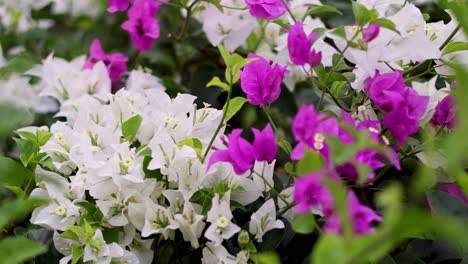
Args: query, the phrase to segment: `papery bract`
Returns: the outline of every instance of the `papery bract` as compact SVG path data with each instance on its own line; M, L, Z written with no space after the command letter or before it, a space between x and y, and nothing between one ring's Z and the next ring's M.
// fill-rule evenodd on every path
M324 176L325 172L321 171L319 172L313 173L297 178L294 184L294 191L293 198L296 204L294 208L295 213L304 214L310 213L313 207L330 208L332 200L332 196L329 190L322 185L321 181Z
M380 31L380 25L378 24L370 24L362 31L363 39L365 42L369 42L373 40L379 35Z
M120 53L106 54L104 52L100 42L97 38L92 43L90 47L90 55L83 66L83 69L92 69L97 61L102 61L106 67L110 78L113 82L119 80L122 75L127 72L127 64L128 58L124 55Z
M443 184L439 185L438 189L441 191L445 192L459 199L467 206L468 206L468 197L460 187L459 187L455 184L450 184L446 183L448 184Z
M347 200L347 208L353 229L353 233L357 235L375 233L375 227L373 227L373 222L378 222L382 221L382 218L370 208L361 204L355 194L352 191L348 193ZM343 233L342 226L340 218L337 212L335 212L328 218L326 226L324 228L324 232L333 232L339 234Z
M267 124L263 130L261 131L257 129L253 129L254 137L253 147L255 160L259 161L263 161L272 162L276 158L277 150L277 146L275 140L275 136L272 128L270 124Z
M110 7L106 10L111 13L114 13L118 11L123 11L127 10L128 7L131 2L133 2L133 0L108 0Z
M378 72L376 72L375 77L366 79L364 83L365 87L364 89L370 98L376 105L378 107L384 111L388 112L397 107L402 103L403 99L402 94L405 88L405 86L402 74L399 72L381 74Z
M211 157L208 164L208 169L214 164L218 162L228 162L232 165L234 170L236 174L242 174L253 167L254 163L254 153L252 145L246 140L241 137L242 129L234 129L229 136L229 140L226 145L227 145L228 149L224 150L216 150Z
M242 90L247 94L247 98L251 104L260 106L270 104L277 100L281 92L281 84L285 74L289 72L286 68L271 62L267 62L264 58L251 53L247 57L255 60L246 65L240 74L240 81Z
M264 19L269 20L273 20L278 18L284 14L287 10L285 6L281 0L245 0L246 4L250 7L250 14L255 17Z
M438 103L435 109L435 112L432 117L430 121L430 124L436 127L446 127L450 129L453 129L456 125L456 114L455 101L453 96L450 95L445 97L442 101Z
M315 49L311 49L311 42L319 37L316 33L311 33L308 37L306 34L303 27L302 23L298 21L291 27L288 33L288 48L289 56L292 62L297 65L304 65L310 63L312 67L318 66L321 62L322 56L321 52L316 52Z
M152 0L135 0L133 5L128 12L128 20L123 23L121 27L130 33L130 38L135 48L140 51L146 51L152 48L154 40L158 38L160 34L159 23L154 17L162 2L156 2Z

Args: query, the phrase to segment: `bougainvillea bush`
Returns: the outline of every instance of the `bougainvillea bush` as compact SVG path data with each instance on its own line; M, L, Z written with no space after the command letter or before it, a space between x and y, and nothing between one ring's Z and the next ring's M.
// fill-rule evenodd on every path
M0 250L3 263L323 263L468 263L468 176L467 172L468 126L468 3L464 0L443 1L363 0L354 1L282 0L116 0L104 1L28 0L0 1L0 114L0 186Z

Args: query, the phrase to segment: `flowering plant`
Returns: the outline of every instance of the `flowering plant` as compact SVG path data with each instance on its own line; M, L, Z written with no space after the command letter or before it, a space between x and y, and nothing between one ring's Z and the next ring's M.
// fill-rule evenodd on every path
M31 4L7 1L0 4L2 28L12 39L5 47L7 58L0 54L0 87L4 91L0 104L6 123L0 127L4 157L0 157L0 181L4 197L17 197L0 207L7 235L17 235L0 241L0 250L11 253L16 246L25 254L7 254L6 263L19 263L34 257L40 263L300 263L437 262L464 260L467 253L468 185L465 162L468 107L462 101L467 92L468 6L462 1L367 1L361 0L339 5L336 1L264 0L167 1L163 0L108 0L101 5L67 6L64 0ZM89 46L71 43L52 52L34 54L34 29L59 35L61 18L53 18L44 26L40 12L51 12L72 20L66 27L78 27ZM28 215L21 233L9 220ZM94 16L97 22L87 19L86 14Z

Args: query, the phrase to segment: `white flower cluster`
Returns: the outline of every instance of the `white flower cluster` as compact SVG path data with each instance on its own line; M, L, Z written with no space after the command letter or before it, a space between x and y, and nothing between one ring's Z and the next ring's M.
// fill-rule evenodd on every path
M32 12L35 10L39 10L51 5L51 11L56 14L66 14L75 17L82 15L86 15L95 17L100 13L102 9L100 6L98 1L90 0L81 0L77 1L71 0L4 0L0 2L0 24L1 24L8 29L19 32L24 32L32 28L47 28L53 25L53 21L48 19L35 20L32 16Z
M83 252L83 262L108 263L119 260L131 263L151 263L153 256L151 246L155 237L162 240L173 239L177 231L194 248L203 247L203 262L208 263L246 263L249 258L247 250L233 256L222 245L223 241L234 237L241 229L234 220L233 208L240 205L245 206L259 199L273 184L273 169L275 163L257 162L252 173L237 176L229 163L217 163L207 172L207 165L211 152L207 150L222 117L222 111L210 107L206 103L203 108L197 109L194 96L182 93L170 99L156 77L141 71L130 72L125 88L112 95L107 71L102 63L97 63L92 70L80 70L85 58L81 57L70 62L49 56L43 63L28 72L40 77L41 95L55 97L61 104L59 116L66 118L65 122L58 121L49 128L28 127L20 130L19 134L25 139L32 135L46 140L39 150L45 154L35 172L37 187L30 196L44 199L49 202L33 211L31 222L55 230L54 244L64 256L61 263L68 263L76 252ZM284 227L283 221L276 219L276 203L270 198L252 216L247 228L253 239L261 241L265 233L273 229ZM216 138L213 145L221 145L222 130ZM112 231L118 234L114 240L106 239Z

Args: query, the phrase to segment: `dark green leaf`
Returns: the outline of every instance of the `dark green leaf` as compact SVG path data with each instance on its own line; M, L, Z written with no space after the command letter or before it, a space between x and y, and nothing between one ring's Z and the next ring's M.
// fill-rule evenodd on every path
M14 160L10 158L4 157L0 157L0 183L5 185L21 187L25 182L33 178L33 172L29 170Z

